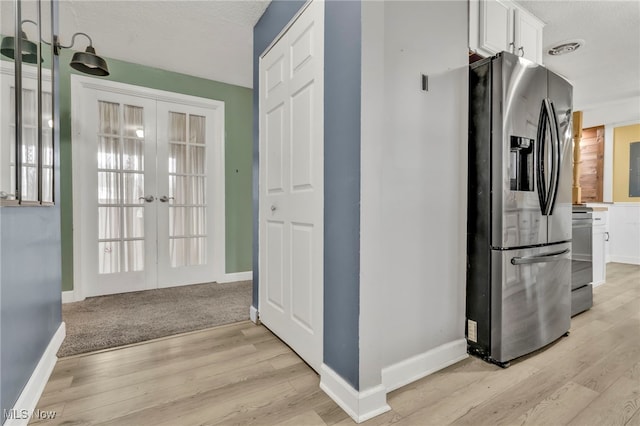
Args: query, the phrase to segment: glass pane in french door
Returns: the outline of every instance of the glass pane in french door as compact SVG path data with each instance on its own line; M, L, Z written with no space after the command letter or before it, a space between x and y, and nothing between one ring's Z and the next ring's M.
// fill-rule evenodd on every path
M98 274L104 274L143 271L145 258L144 223L144 197L145 193L144 168L144 124L142 107L102 101L98 101L98 111L97 148L98 178L98 252L99 257Z
M169 112L168 135L168 176L169 198L171 202L169 206L169 260L172 268L197 265L203 265L207 263L207 204L206 189L207 183L205 131L206 121L204 116L175 112Z

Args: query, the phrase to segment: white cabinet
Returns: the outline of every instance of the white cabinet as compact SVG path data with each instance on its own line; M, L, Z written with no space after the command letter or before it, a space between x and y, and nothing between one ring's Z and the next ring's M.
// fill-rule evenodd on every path
M514 17L512 7L510 3L499 0L489 0L491 1L481 0L479 6L480 19L479 34L481 47L491 52L498 52L506 50L510 50L510 44L513 40L513 27Z
M529 13L520 8L514 9L514 44L517 54L521 55L537 63L542 64L543 58L543 39L542 34L544 23Z
M507 51L520 55L537 63L542 64L543 55L542 34L544 23L518 5L508 0L469 0L469 49L483 56L491 56L501 51Z
M593 283L594 287L604 283L606 279L606 271L605 248L608 237L607 227L608 211L603 211L593 210L593 217L592 240Z

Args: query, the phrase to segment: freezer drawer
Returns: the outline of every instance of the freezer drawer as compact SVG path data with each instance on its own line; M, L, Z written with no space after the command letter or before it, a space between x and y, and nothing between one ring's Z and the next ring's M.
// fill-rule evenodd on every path
M492 251L491 328L491 358L499 362L506 362L536 350L550 343L560 337L569 330L571 314L571 275L570 242L543 247L518 250Z
M573 290L572 290L571 294L572 298L571 309L571 315L572 317L580 313L589 309L593 306L593 291L592 284L589 284Z

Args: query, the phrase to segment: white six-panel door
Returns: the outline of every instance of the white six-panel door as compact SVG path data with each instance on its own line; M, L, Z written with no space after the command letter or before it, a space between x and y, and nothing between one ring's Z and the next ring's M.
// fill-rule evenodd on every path
M322 360L323 324L323 126L324 9L324 2L313 1L282 36L260 60L260 95L259 116L260 138L259 243L259 313L261 321L290 346L310 365L319 372Z

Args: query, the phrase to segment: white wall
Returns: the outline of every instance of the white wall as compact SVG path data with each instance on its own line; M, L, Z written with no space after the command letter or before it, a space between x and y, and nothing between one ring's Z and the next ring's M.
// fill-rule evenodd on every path
M605 143L603 179L603 202L612 202L613 192L613 129L617 127L640 123L640 96L637 96L589 108L583 110L583 128L587 128L604 125L605 127Z
M610 102L596 106L583 108L583 127L587 128L607 124L635 121L640 121L640 96L635 96Z
M361 235L360 392L382 383L387 389L397 387L399 380L419 378L433 368L438 368L467 355L464 340L466 239L467 101L468 71L467 40L467 2L435 2L362 2L362 126ZM429 92L421 91L421 73L429 75Z
M605 125L605 136L603 190L603 202L608 203L613 202L613 176L614 128L640 123L640 97L637 96L583 110L583 127L587 128L601 125ZM607 261L626 263L640 264L640 203L616 203L604 205L609 208L609 217L608 224L610 237L607 246L607 252L606 257Z
M385 71L384 38L385 34L384 21L384 12L385 6L383 2L361 2L362 19L361 134L361 166L360 271L360 320L359 324L360 352L360 389L366 389L381 384L381 371L382 359L379 350L379 342L375 335L380 322L379 318L386 310L377 287L385 289L381 279L386 265L384 248L382 244L382 198L381 183L384 178L383 159L383 148L387 105L385 103L384 77Z

